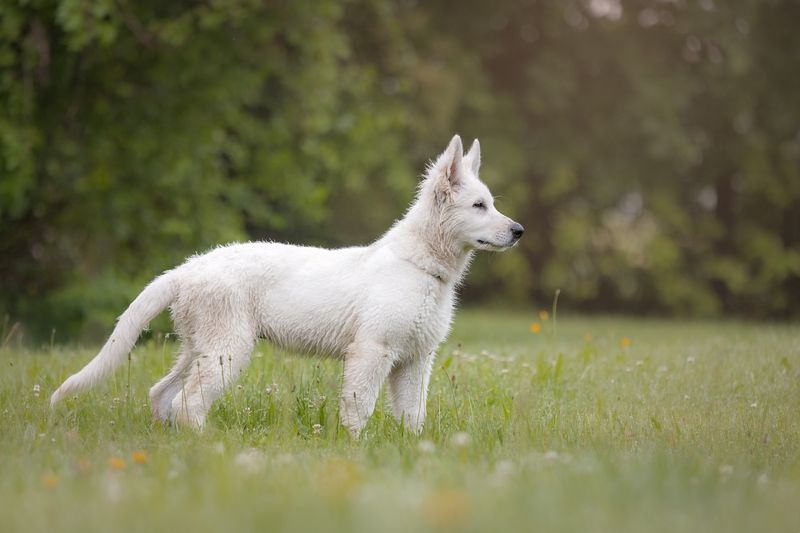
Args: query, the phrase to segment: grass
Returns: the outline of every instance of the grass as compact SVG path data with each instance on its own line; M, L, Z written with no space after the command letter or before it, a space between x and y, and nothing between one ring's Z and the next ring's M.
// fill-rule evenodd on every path
M151 423L146 390L166 371L175 347L171 342L152 341L134 349L131 363L106 384L50 413L46 403L51 390L94 355L94 350L54 346L32 351L5 346L1 351L0 518L3 531L141 531L170 528L192 531L298 530L379 531L437 530L666 531L798 531L800 524L800 339L797 326L728 322L686 322L608 318L559 318L558 328L534 315L471 312L459 313L452 336L440 350L431 385L426 428L421 438L404 433L391 417L383 397L362 441L352 441L337 424L339 362L287 356L261 344L246 375L213 409L207 432L200 435ZM532 321L541 324L540 333L532 333Z

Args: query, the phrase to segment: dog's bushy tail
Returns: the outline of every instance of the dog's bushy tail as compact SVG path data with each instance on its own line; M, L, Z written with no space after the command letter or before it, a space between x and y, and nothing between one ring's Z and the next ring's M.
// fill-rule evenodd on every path
M65 397L87 390L114 371L124 360L134 345L141 331L148 325L150 321L175 300L177 293L174 271L168 271L155 279L144 289L119 318L116 326L111 335L99 353L81 370L67 379L53 394L50 401L51 408Z

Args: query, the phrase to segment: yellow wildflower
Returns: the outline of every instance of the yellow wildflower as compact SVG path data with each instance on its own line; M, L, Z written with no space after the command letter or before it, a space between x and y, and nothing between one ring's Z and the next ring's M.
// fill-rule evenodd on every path
M147 463L148 459L148 455L146 451L139 450L133 452L131 456L132 460L136 463L141 465Z
M538 314L539 317L541 321L548 321L549 319L549 313L545 310L540 310Z
M59 477L52 473L45 473L41 478L42 486L47 489L53 489L57 487L59 483Z
M120 457L114 456L110 456L107 462L108 466L113 470L122 470L125 468L126 464L125 460Z
M623 348L628 348L631 344L631 339L627 337L622 337L620 340L620 346Z
M84 457L79 457L76 466L79 474L87 474L91 469L91 464L88 458Z
M332 459L323 464L319 470L318 475L318 479L319 485L322 491L330 500L340 502L352 497L361 485L363 476L361 470L357 464L345 459Z
M530 331L535 334L536 334L540 333L541 329L541 324L537 322L530 324Z
M425 505L423 511L430 522L436 527L446 529L455 528L464 524L468 518L469 512L469 507L466 496L463 492L456 490L443 490L434 493L430 496Z

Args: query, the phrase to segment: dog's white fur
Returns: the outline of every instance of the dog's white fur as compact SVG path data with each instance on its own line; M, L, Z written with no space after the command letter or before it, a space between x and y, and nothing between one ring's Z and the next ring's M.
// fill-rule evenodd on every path
M456 288L465 273L474 249L503 250L516 244L523 227L495 210L489 189L479 180L480 146L477 139L465 156L458 135L427 171L415 201L404 216L384 236L370 246L331 250L262 242L228 245L194 257L152 281L126 310L98 355L80 371L68 378L52 396L51 404L95 385L123 362L142 330L162 310L171 305L173 321L183 344L172 370L149 391L154 418L202 428L210 406L245 368L258 337L290 350L344 357L344 375L340 406L340 421L357 437L373 411L382 384L388 379L394 416L411 430L420 433L424 422L427 391L436 347L447 335L452 319Z

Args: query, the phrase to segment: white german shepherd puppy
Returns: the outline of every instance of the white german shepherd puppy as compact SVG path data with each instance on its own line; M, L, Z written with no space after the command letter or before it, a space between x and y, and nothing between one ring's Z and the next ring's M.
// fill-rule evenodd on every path
M339 420L357 437L373 412L381 386L388 379L394 416L413 432L420 432L425 418L427 392L435 350L449 332L455 300L455 291L468 266L473 250L501 251L516 245L524 228L495 209L489 189L479 180L480 146L476 139L466 156L458 135L428 169L413 204L385 235L369 246L333 250L260 242L228 245L194 257L153 280L119 318L117 326L97 356L77 373L68 378L52 395L51 404L97 384L124 361L142 331L157 314L170 305L176 331L182 342L178 357L171 371L150 389L151 408L155 419L202 428L211 405L245 368L258 338L266 338L275 345L290 350L341 357L345 362Z

